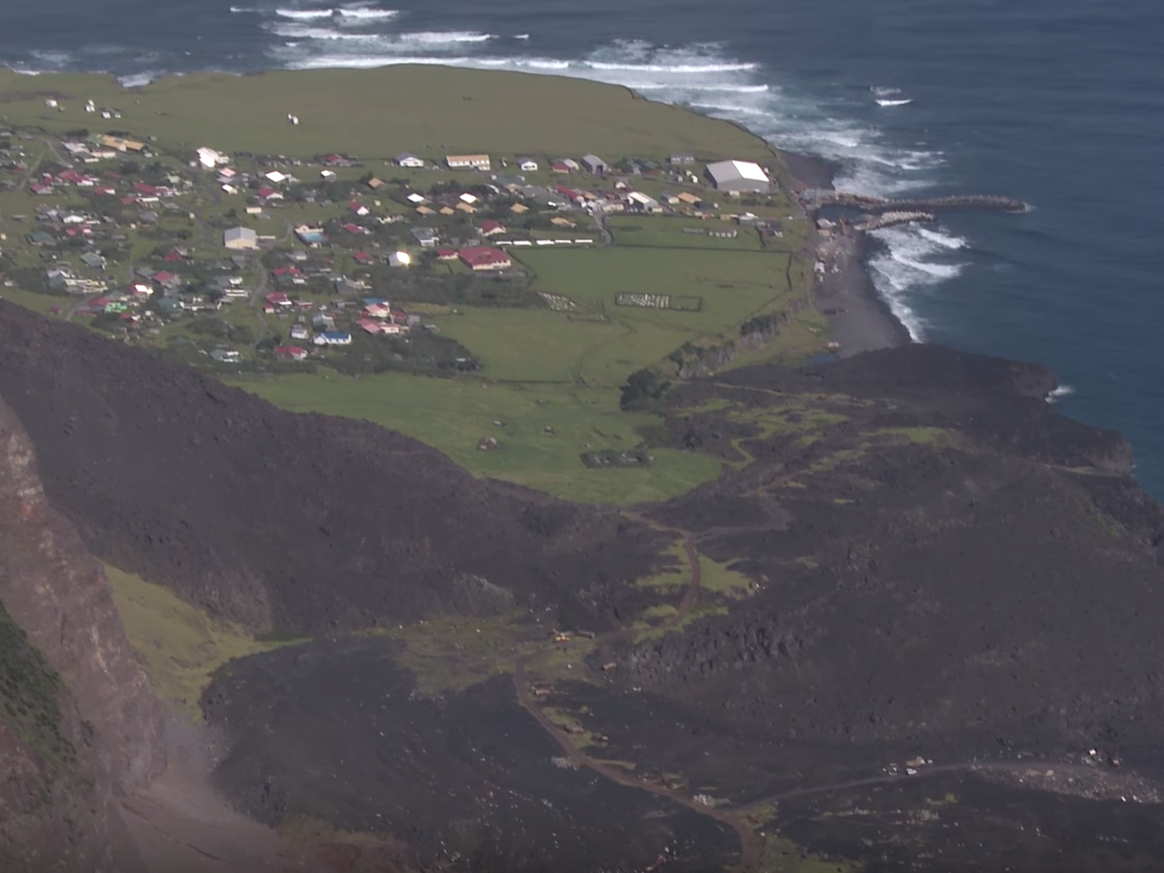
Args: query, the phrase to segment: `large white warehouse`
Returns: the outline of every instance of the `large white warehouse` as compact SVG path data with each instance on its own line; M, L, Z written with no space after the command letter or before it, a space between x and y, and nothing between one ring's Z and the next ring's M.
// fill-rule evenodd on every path
M707 165L706 172L711 182L718 190L742 192L757 192L766 193L770 191L771 183L765 171L756 163L736 160L728 160Z

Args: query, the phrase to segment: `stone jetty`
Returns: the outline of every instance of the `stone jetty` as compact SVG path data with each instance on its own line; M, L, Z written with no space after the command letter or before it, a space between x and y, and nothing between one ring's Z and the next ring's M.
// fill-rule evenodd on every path
M853 228L858 231L870 231L897 225L922 222L932 222L936 221L935 213L912 211L892 211L883 213L878 216L869 216L863 221L854 225Z
M806 211L811 215L826 207L855 208L870 214L882 214L892 212L919 212L933 213L944 211L978 209L1011 212L1025 212L1030 208L1023 201L1007 197L988 195L959 195L935 198L893 199L881 198L835 191L810 190L800 194L800 201Z

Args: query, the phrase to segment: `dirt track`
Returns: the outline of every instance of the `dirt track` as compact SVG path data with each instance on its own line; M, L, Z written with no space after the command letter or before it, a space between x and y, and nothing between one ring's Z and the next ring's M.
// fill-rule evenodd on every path
M513 675L516 695L519 703L565 752L571 760L618 784L643 790L681 805L697 813L711 818L732 828L738 836L741 849L738 869L747 869L755 860L755 846L752 831L737 815L699 803L680 791L641 780L619 768L601 762L588 755L572 743L567 735L544 714L531 697L525 676L527 664L538 657L531 654L518 658ZM690 538L684 537L684 548L689 564L689 581L682 601L676 612L666 623L665 627L674 628L684 620L697 600L701 584L701 570L698 552ZM619 630L607 635L607 639L625 637L629 631Z

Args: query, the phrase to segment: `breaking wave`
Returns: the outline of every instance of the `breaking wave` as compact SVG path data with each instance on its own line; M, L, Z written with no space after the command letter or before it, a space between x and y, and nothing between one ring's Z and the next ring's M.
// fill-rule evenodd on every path
M287 9L279 8L274 11L276 15L281 17L299 20L307 20L325 18L331 18L335 11L329 8L325 9Z

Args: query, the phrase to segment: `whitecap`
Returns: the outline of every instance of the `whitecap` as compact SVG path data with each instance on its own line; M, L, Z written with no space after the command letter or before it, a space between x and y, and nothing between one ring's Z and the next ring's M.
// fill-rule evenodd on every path
M117 77L117 81L125 88L141 87L147 85L156 79L166 75L165 71L144 71L132 74Z
M523 34L517 34L513 36L513 39L526 41L530 39L530 34L525 33Z
M968 241L963 238L947 234L925 227L917 227L916 232L925 239L936 244L946 249L954 250L964 248L968 245Z
M336 10L337 15L342 18L358 20L381 20L394 18L400 15L400 10L383 9L372 7L362 4L344 6Z
M307 20L329 18L333 17L333 11L331 8L317 9L294 9L276 8L274 14L280 17L299 20Z
M485 42L497 38L493 35L474 32L456 31L458 32L425 32L403 33L398 36L399 41L426 44L471 43Z

